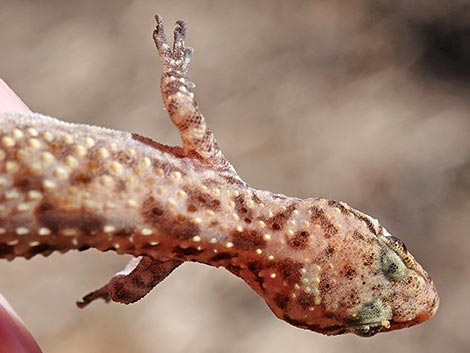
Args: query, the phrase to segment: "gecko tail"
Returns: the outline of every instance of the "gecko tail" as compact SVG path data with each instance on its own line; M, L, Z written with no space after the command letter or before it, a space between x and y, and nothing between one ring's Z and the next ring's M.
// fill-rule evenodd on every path
M175 269L182 264L182 260L161 260L146 256L134 258L133 257L124 270L119 272L106 284L100 288L84 296L81 301L77 301L76 304L79 308L83 308L92 302L98 299L102 299L106 302L111 301L126 304L130 304L139 300L149 293L155 286L161 282Z

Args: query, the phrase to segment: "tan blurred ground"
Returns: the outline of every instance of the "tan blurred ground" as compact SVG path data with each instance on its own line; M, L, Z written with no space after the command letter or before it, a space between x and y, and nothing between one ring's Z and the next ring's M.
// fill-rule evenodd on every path
M332 352L467 352L469 348L468 319L470 315L470 157L470 78L459 71L449 74L440 65L427 65L428 48L414 29L422 23L449 22L457 29L470 28L469 1L208 1L0 1L0 74L33 110L62 118L137 132L169 144L179 144L178 136L162 109L159 93L159 66L151 38L154 12L162 13L169 30L176 19L185 18L190 25L189 44L196 48L190 76L197 84L196 97L222 147L243 178L256 187L300 197L323 196L344 201L379 218L388 229L402 239L435 280L441 297L441 307L434 319L418 327L365 339L348 336L331 338L294 328L276 319L244 283L224 271L195 264L186 264L143 300L132 306L98 303L79 311L73 301L104 283L126 263L127 258L93 251L0 263L0 287L47 353L72 352Z

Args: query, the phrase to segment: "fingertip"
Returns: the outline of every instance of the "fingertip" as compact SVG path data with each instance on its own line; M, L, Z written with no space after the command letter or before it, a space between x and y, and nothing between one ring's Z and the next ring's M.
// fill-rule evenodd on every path
M15 93L6 83L3 79L0 78L0 113L7 112L30 112L30 110L27 106Z
M4 297L0 293L0 353L42 353L41 349L18 315Z

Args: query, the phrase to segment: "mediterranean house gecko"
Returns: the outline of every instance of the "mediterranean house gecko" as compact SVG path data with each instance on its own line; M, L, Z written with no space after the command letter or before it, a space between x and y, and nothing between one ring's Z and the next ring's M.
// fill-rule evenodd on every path
M135 256L124 271L118 273L103 287L87 295L77 305L82 307L99 298L128 304L139 300L183 262L192 261L226 269L243 280L264 299L276 316L295 326L329 335L351 332L365 337L421 323L435 314L439 300L433 281L408 251L402 241L391 235L373 218L352 208L345 203L320 198L300 199L255 189L246 184L223 155L197 106L187 74L192 49L185 46L186 26L183 21L177 21L172 48L167 44L161 17L157 15L153 36L162 64L161 89L164 105L181 136L184 147L167 146L142 136L98 127L68 123L38 114L10 113L0 116L0 258L11 260L17 257L30 258L38 253L47 256L56 250L63 253L73 249L81 251L91 248Z

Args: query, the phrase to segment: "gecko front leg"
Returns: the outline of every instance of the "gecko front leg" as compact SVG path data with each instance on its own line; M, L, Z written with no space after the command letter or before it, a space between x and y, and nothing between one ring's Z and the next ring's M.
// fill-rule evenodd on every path
M162 99L171 119L178 129L183 143L183 147L187 155L202 159L231 174L235 177L239 178L232 166L226 159L220 149L212 132L207 126L206 122L196 103L192 89L194 85L187 77L188 69L193 49L185 46L186 30L186 24L182 19L176 22L177 26L174 31L174 38L173 49L168 45L164 31L161 15L156 15L156 27L153 33L153 38L162 64L161 87Z
M141 299L148 293L158 284L166 278L172 271L182 264L182 260L160 260L146 256L131 259L123 271L118 272L107 284L83 297L82 300L77 302L78 307L83 308L95 300L102 299L106 302L112 301L127 304L133 303Z

